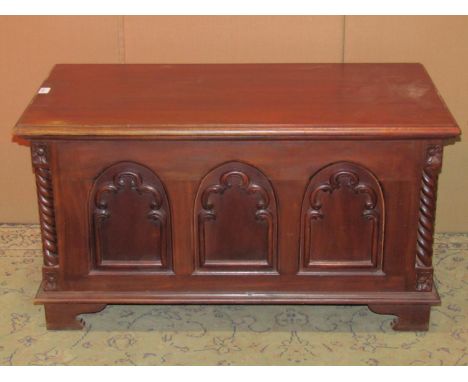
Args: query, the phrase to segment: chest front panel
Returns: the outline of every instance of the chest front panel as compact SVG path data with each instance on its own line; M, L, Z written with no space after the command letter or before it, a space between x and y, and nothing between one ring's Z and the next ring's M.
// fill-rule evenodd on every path
M229 141L173 142L141 141L124 142L120 141L61 141L53 144L55 159L53 168L57 215L59 242L63 271L62 288L79 288L174 289L183 288L223 290L228 279L230 289L245 290L270 288L312 290L337 288L336 280L340 280L340 288L397 288L403 290L412 283L418 215L420 181L424 145L418 141L365 142L349 141ZM172 279L184 279L184 283L172 283Z

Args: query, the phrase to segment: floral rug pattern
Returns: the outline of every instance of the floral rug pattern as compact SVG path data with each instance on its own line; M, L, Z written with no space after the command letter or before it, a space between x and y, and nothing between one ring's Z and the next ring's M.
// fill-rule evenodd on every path
M436 283L443 302L441 306L432 308L430 330L426 332L395 332L389 327L393 317L374 314L364 306L275 306L217 305L150 305L146 306L124 305L109 306L99 314L83 315L87 324L83 331L46 331L43 308L32 303L41 275L42 256L39 229L37 225L0 224L0 365L468 365L468 233L436 234L434 262Z

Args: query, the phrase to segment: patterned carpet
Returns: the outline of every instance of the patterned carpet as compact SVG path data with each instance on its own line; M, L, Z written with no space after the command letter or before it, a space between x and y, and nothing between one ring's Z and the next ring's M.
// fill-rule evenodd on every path
M88 327L82 331L46 331L42 306L33 305L32 301L39 283L42 258L38 225L0 225L0 365L328 365L468 365L468 234L437 234L435 246L435 265L436 283L442 299L442 306L433 308L429 332L393 332L389 325L393 317L374 314L363 306L112 306L97 314L84 316Z

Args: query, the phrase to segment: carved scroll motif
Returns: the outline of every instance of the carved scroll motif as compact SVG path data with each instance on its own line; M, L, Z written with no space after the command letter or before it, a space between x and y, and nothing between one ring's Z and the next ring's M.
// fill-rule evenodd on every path
M216 212L213 205L210 200L210 196L212 193L223 194L227 189L232 187L231 179L238 176L241 181L239 185L241 188L245 189L248 195L257 195L257 210L255 214L259 220L271 220L271 213L267 209L270 203L268 195L264 188L251 182L247 174L240 171L231 171L226 173L221 176L219 184L211 186L204 191L202 195L201 201L203 209L200 214L202 220L209 219L215 219L216 215Z
M431 291L433 284L433 270L432 263L434 231L437 185L438 176L441 170L443 147L440 145L434 145L427 148L425 163L422 175L421 191L420 196L420 208L417 239L416 258L416 290L421 291Z
M329 182L318 187L310 194L310 201L311 209L307 212L312 219L323 219L322 205L320 198L320 192L331 193L335 190L343 186L347 187L353 190L355 194L364 194L366 198L365 206L363 212L363 216L369 219L378 220L378 213L375 209L377 201L377 197L375 191L367 185L359 183L359 177L355 172L349 171L339 171L330 177Z
M34 142L31 147L33 169L35 174L37 190L40 222L44 260L43 271L43 286L44 290L56 290L57 288L59 269L59 260L57 248L57 238L55 221L54 202L52 180L49 162L49 146L45 143Z
M95 209L94 214L97 220L101 221L109 218L111 213L108 208L108 200L109 194L116 194L121 189L128 187L140 194L145 193L149 193L152 198L147 216L151 221L160 221L163 225L165 224L166 216L165 212L161 209L162 205L162 197L158 190L147 184L143 184L140 174L131 172L122 172L115 175L113 183L106 184L96 192L95 201Z

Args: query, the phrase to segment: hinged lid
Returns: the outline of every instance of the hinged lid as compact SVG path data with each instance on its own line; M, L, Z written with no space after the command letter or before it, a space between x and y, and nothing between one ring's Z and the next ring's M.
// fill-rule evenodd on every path
M184 138L284 138L288 139L351 138L379 138L383 139L410 138L452 137L461 134L457 124L445 105L424 68L418 64L122 64L63 64L55 66L16 125L14 134L25 137L55 137L59 138L92 136L137 138L148 137L173 139Z

